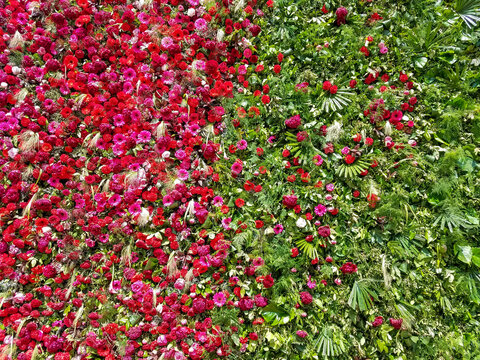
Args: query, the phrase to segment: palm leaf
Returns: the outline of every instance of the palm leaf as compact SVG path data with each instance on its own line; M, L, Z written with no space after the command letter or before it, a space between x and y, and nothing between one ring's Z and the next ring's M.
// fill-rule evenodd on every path
M353 178L358 175L366 169L368 168L369 164L369 163L363 160L357 160L355 163L350 165L346 164L341 164L341 165L337 167L337 174L342 177L350 179Z
M472 273L460 277L458 285L461 290L465 293L468 293L470 300L476 304L480 306L480 273Z
M376 292L372 289L368 287L367 280L360 280L355 282L352 288L348 301L348 305L353 309L357 308L361 311L365 311L373 306L373 302L372 298L378 301L378 296Z
M336 91L338 92L333 95L325 92L320 96L321 102L320 110L326 112L337 111L341 110L346 106L352 101L349 97L353 96L355 94L345 89Z
M446 227L451 233L456 228L468 228L475 227L475 224L470 221L463 212L457 205L450 203L444 203L441 208L441 212L436 218L432 226L440 225L441 230L444 230Z
M334 331L329 327L325 327L320 332L320 334L314 344L314 347L317 353L325 358L334 356L338 356L342 354L346 351L345 339L343 338L343 334L339 331Z
M297 247L309 257L309 258L314 259L319 257L318 252L314 244L310 242L308 242L304 239L299 239L301 240L296 241Z
M457 0L455 4L455 11L458 15L465 23L470 29L476 26L480 20L480 0Z

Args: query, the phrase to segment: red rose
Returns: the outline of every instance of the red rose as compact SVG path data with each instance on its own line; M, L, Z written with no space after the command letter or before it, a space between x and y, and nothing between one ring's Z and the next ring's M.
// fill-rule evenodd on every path
M262 228L264 226L264 222L260 220L256 220L255 223L255 227L258 229Z
M273 69L273 71L277 74L279 74L281 70L281 66L279 65L275 65Z
M291 257L297 257L299 254L298 248L292 248L291 250L292 254Z

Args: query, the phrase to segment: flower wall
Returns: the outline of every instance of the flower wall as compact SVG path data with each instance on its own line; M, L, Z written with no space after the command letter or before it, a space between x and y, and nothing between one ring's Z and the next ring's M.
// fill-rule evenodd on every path
M210 1L204 0L0 1L0 227L0 359L297 359L385 359L474 358L479 349L478 324L480 276L478 152L480 137L478 21L480 6L476 1L437 2L333 1Z

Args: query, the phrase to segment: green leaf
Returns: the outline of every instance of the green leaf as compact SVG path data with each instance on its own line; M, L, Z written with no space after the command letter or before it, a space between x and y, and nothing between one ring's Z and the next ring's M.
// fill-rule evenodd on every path
M477 247L472 249L472 257L471 259L474 264L479 267L480 267L480 248Z
M265 320L267 323L271 323L272 327L280 324L285 324L289 322L291 318L289 314L282 308L273 303L269 303L266 307L262 309L262 315Z
M414 62L415 66L419 68L423 68L426 64L428 60L426 57L416 57L415 59L414 57Z
M469 246L463 246L455 245L455 251L457 254L458 259L467 264L470 264L472 260L472 248Z
M376 292L368 287L366 280L360 280L355 282L352 288L348 301L348 305L353 309L357 308L361 311L365 311L373 306L373 302L372 298L378 301L378 296Z
M455 10L460 17L470 29L474 27L480 22L480 0L457 0L455 4Z

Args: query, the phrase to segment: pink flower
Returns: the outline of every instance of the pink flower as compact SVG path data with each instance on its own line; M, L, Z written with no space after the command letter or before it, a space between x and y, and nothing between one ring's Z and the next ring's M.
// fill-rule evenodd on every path
M242 172L243 168L243 165L238 162L235 162L232 166L231 168L232 174L237 175L238 175Z
M213 297L214 304L219 307L222 307L226 302L226 297L224 293L222 292L217 292Z
M248 144L246 140L242 139L243 140L238 141L236 146L239 150L243 150L247 148Z
M231 229L230 227L231 221L232 223L232 219L233 218L230 217L222 219L222 225L225 230L229 230Z
M309 275L307 283L307 286L311 289L315 288L316 287L316 283L315 281L311 281L311 275Z
M328 225L320 227L319 226L318 233L321 237L327 238L326 237L330 236L331 231Z
M314 211L316 215L321 217L325 215L327 211L327 208L322 204L320 204L315 207Z
M296 332L297 336L298 336L302 338L304 338L309 334L305 331L303 330L299 330Z
M278 224L276 225L275 225L273 230L276 235L277 233L277 235L283 232L284 228L282 224Z
M310 304L313 300L313 299L312 295L308 292L305 291L300 293L300 297L302 304L306 305Z
M285 125L289 128L295 129L298 128L301 124L301 120L300 115L296 115L286 120L285 121Z
M189 178L189 174L187 170L183 169L181 169L177 172L177 176L180 180L184 181L188 179Z
M323 159L320 154L319 156L318 154L314 156L313 160L316 166L318 166L322 165L324 160Z
M215 196L212 202L214 206L222 206L223 204L223 198L220 196Z

